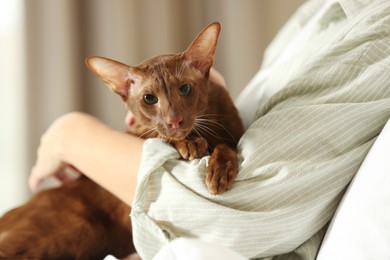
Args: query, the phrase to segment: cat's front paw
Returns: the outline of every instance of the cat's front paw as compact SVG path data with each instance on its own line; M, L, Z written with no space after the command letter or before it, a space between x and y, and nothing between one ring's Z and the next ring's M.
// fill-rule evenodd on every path
M237 153L235 150L224 144L221 144L216 146L210 158L206 176L206 184L207 188L210 193L215 195L224 193L227 190L231 188L238 173L238 164Z
M190 160L203 157L203 156L207 155L208 149L208 144L206 140L204 138L200 137L195 137L189 140L186 139L178 141L173 141L172 143L176 148L182 157L182 158Z

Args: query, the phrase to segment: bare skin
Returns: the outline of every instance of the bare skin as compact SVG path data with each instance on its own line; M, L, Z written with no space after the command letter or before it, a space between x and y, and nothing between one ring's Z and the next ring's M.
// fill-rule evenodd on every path
M74 112L65 115L59 118L53 123L42 137L38 153L37 161L31 172L29 182L30 188L34 191L38 189L41 181L50 175L54 175L63 181L67 181L66 176L63 172L65 168L71 165L100 185L107 189L123 201L130 205L133 197L137 180L137 174L141 161L142 147L144 140L115 130L107 126L102 122L91 116L83 113Z
M144 140L128 134L120 132L111 128L92 116L83 113L73 112L57 118L43 135L37 153L37 159L30 176L29 183L31 190L36 191L39 189L41 181L50 176L54 176L61 181L65 182L69 180L64 172L67 167L73 167L112 193L128 205L130 205L133 199L137 182L137 174L141 163L142 149ZM210 72L210 80L225 86L223 76L213 69ZM130 113L126 118L126 124L131 117Z

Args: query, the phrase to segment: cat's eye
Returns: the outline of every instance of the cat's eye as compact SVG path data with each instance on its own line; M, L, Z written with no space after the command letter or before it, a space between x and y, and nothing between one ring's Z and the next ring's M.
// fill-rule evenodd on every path
M191 91L191 85L187 84L182 84L184 85L181 85L179 89L180 93L180 95L185 96L189 95L189 94Z
M155 96L151 94L148 94L144 95L143 99L146 104L151 105L156 104L158 102L158 98Z

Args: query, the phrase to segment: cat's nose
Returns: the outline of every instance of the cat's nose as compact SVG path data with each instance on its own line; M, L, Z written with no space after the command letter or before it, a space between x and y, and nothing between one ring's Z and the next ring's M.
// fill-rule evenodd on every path
M168 126L174 129L179 129L183 122L182 118L172 118L174 119L170 119L168 122Z

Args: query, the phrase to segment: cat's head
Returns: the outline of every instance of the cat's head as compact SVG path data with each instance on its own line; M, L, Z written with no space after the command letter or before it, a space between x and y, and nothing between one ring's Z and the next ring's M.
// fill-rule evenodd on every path
M213 63L215 50L220 30L220 23L213 23L205 28L195 39L185 51L181 53L158 56L145 61L137 66L130 66L110 59L99 57L91 57L86 60L87 66L102 79L111 90L119 95L125 103L127 107L134 115L137 121L149 129L156 130L163 138L175 140L183 139L194 129L196 117L202 115L207 107L209 89L210 85L208 79L210 69Z

